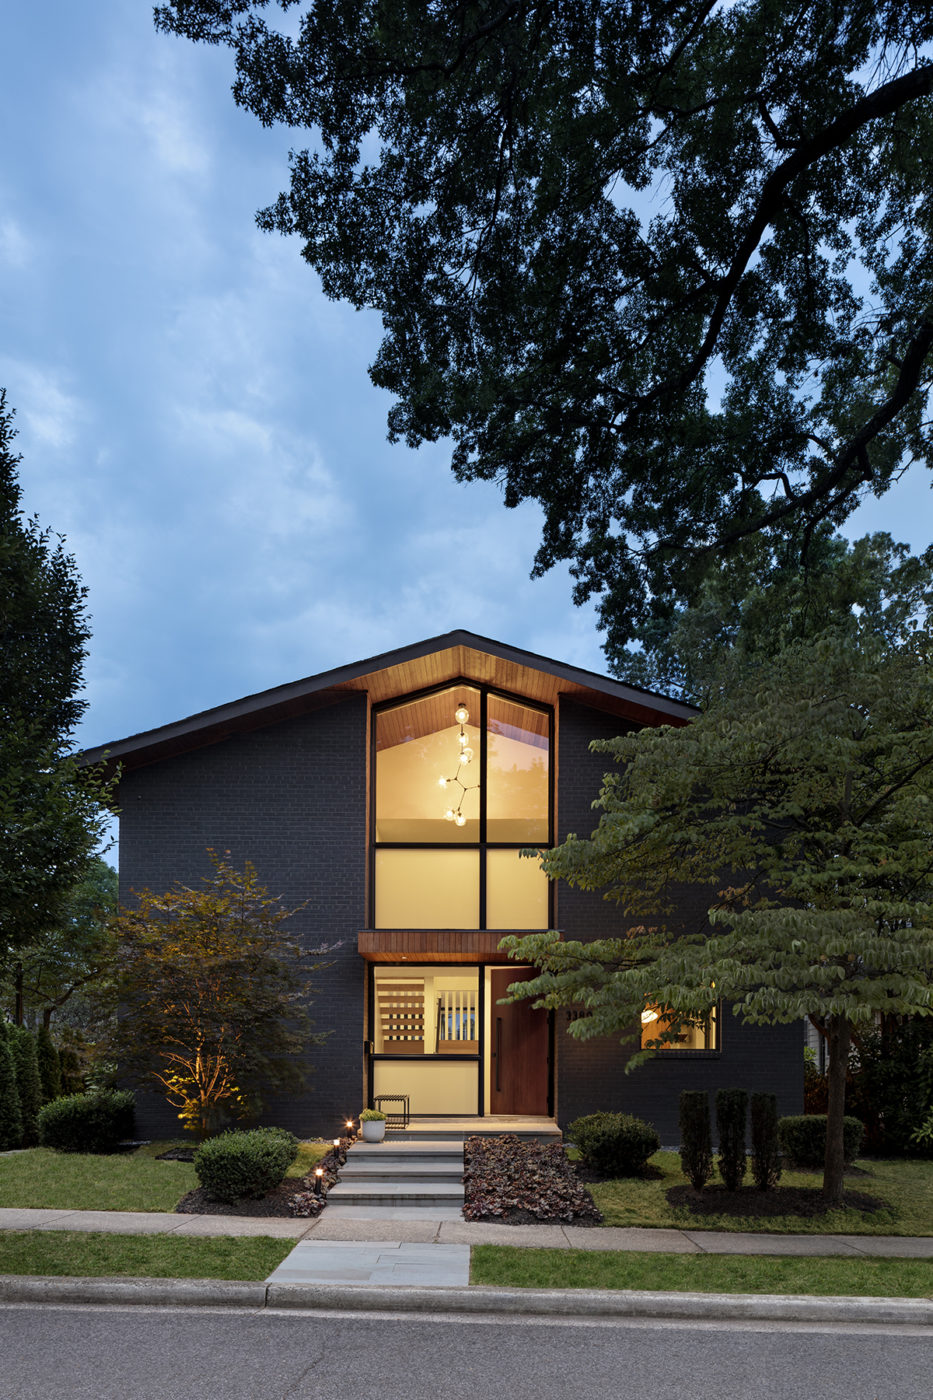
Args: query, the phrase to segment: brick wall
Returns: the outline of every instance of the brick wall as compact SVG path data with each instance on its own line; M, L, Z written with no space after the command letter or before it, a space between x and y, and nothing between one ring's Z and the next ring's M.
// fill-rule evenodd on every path
M238 867L251 860L262 883L290 908L307 903L288 926L306 948L339 942L316 977L317 994L311 1012L316 1029L334 1032L322 1047L312 1047L308 1059L314 1070L308 1092L269 1105L263 1118L304 1136L333 1136L346 1115L358 1112L363 1103L362 1053L364 964L356 951L357 933L366 926L366 696L355 695L303 718L289 720L129 773L120 784L121 826L120 851L121 900L129 901L131 888L169 889L176 881L195 883L210 870L207 848L223 853ZM179 1125L163 1102L146 1097L140 1101L138 1130L142 1136L177 1134Z
M663 1054L627 1075L624 1068L632 1050L611 1037L579 1042L569 1035L568 1012L556 1012L557 1116L562 1126L583 1113L605 1110L629 1112L654 1122L666 1146L678 1143L678 1098L682 1089L733 1087L777 1093L779 1114L802 1113L803 1033L800 1024L761 1028L744 1025L723 1008L720 1052L711 1056L699 1052ZM590 808L609 762L587 750L591 739L609 738L621 732L619 720L566 698L559 706L558 841L572 833L587 837L597 824L599 814ZM566 938L583 940L616 936L623 930L617 907L596 895L560 886L557 895L557 923ZM694 929L702 924L707 895L706 890L683 890L678 904L683 925Z

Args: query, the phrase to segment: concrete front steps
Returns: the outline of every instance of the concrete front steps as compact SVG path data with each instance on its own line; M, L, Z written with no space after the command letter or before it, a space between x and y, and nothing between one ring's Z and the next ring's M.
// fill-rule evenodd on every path
M388 1128L385 1141L397 1142L444 1141L461 1141L468 1136L498 1136L512 1133L521 1140L562 1141L562 1133L555 1120L549 1117L486 1115L485 1116L441 1117L412 1116L406 1129Z
M356 1143L351 1147L338 1181L328 1192L327 1218L334 1220L338 1215L349 1218L460 1220L463 1201L463 1135L457 1140L445 1139L387 1140L378 1144Z

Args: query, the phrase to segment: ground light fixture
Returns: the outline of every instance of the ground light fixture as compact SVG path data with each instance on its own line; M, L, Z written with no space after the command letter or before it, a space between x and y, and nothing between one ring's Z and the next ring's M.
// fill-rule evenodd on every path
M315 1169L315 1182L314 1189L315 1195L320 1197L322 1194L322 1181L324 1173L323 1168L319 1167Z

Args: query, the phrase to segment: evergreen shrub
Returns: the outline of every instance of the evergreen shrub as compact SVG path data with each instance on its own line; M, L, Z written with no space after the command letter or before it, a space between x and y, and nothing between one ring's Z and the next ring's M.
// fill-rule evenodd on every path
M607 1177L632 1176L642 1174L650 1156L660 1148L660 1139L653 1125L631 1115L607 1112L600 1112L579 1118L568 1126L567 1133L580 1152L583 1159L593 1170Z
M781 1177L780 1146L778 1136L778 1119L776 1095L764 1092L755 1092L750 1098L752 1151L753 1155L753 1173L756 1187L763 1191L773 1188Z
M261 1197L280 1183L294 1160L298 1144L297 1138L285 1130L277 1128L262 1128L246 1131L230 1131L208 1140L195 1153L194 1166L201 1185L214 1199L229 1203L248 1197Z
M784 1116L778 1120L778 1133L782 1153L789 1163L798 1168L809 1170L822 1170L825 1164L827 1115ZM851 1163L859 1153L864 1135L864 1127L860 1120L846 1115L843 1121L844 1147L844 1157L846 1164Z
M716 1113L719 1148L718 1166L727 1190L734 1191L739 1190L747 1168L746 1141L746 1126L748 1099L746 1091L734 1088L718 1090L716 1096Z
M120 1142L133 1137L135 1125L134 1096L129 1090L105 1090L92 1093L64 1096L46 1105L39 1112L39 1144L64 1152L105 1154L114 1150Z
M36 1039L38 1066L44 1102L48 1103L59 1097L62 1091L59 1055L48 1027L43 1024L38 1030Z
M708 1092L699 1090L683 1090L679 1100L680 1158L682 1172L687 1176L695 1190L701 1191L712 1174L713 1166L709 1100Z
M11 1027L7 1034L14 1061L22 1122L22 1144L27 1147L35 1146L38 1141L38 1117L43 1100L35 1037L27 1027Z
M19 1148L22 1142L23 1131L16 1072L12 1051L3 1025L0 1022L0 1152Z

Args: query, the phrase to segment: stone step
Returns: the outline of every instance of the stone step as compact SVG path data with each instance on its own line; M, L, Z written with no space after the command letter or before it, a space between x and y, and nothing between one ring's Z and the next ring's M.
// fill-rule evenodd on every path
M463 1174L463 1158L447 1163L443 1162L407 1160L390 1162L374 1161L353 1161L351 1156L339 1174L341 1180L378 1180L459 1181Z
M463 1185L458 1183L423 1183L407 1181L385 1182L344 1182L342 1178L328 1191L328 1204L366 1206L453 1206L462 1204L464 1197Z

